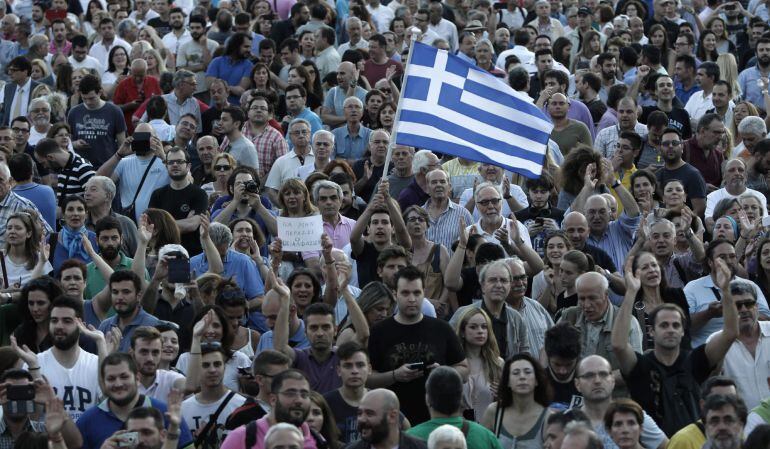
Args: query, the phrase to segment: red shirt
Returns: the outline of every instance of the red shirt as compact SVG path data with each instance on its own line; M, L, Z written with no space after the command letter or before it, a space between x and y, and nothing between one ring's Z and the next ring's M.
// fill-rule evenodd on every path
M145 76L144 81L141 87L137 86L133 77L129 76L117 85L113 98L113 103L117 105L126 104L136 100L143 100L148 99L153 96L162 94L158 79L152 76ZM133 111L124 111L124 116L127 127L127 135L133 134L133 127L131 119L131 115Z
M708 156L705 155L704 151L699 145L697 141L697 135L685 141L682 156L684 160L694 166L702 175L706 183L719 187L721 185L722 177L721 166L724 160L724 156L721 151L711 150Z
M396 75L403 73L403 66L399 62L388 59L385 64L377 64L370 59L365 61L363 72L363 74L367 79L371 87L374 88L375 83L381 79L385 78L386 71L391 66L396 66Z

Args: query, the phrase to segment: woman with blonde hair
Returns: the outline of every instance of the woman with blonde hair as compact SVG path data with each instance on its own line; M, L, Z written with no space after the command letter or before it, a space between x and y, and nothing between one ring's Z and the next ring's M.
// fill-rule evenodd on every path
M33 89L30 95L30 100L52 94L51 88L46 84L41 83Z
M147 63L147 75L153 76L159 79L163 73L167 71L165 62L161 56L159 51L153 48L148 50L144 52L143 57Z
M130 65L130 61L137 59L141 59L145 52L153 48L151 44L147 41L143 40L138 40L131 45L131 50L129 54L129 67Z
M733 138L733 145L738 146L742 143L742 136L737 132L738 126L745 117L752 116L759 117L759 112L756 106L747 101L741 101L736 103L733 109L733 117L730 123L727 124L727 128L730 132Z
M209 196L211 203L221 196L228 195L228 190L227 183L228 179L237 165L237 162L230 153L216 154L211 163L211 171L215 181L200 186Z
M145 25L141 30L138 35L138 39L150 43L153 48L159 51L166 49L162 41L154 27L147 25Z
M716 62L720 70L720 79L726 81L731 87L733 100L740 98L742 94L740 86L738 82L738 73L737 63L735 57L732 53L723 53L718 56Z
M39 59L36 59L32 61L31 60L32 70L30 77L35 81L39 81L48 77L51 73L47 65L44 61Z
M54 92L45 96L46 100L51 107L51 123L61 122L66 120L67 112L67 97L63 94L59 92Z
M479 419L493 402L502 371L503 362L493 330L492 322L488 314L480 308L471 307L464 311L455 325L455 332L459 337L470 366L470 373L468 379L463 388L463 403L466 409L472 409L475 417Z

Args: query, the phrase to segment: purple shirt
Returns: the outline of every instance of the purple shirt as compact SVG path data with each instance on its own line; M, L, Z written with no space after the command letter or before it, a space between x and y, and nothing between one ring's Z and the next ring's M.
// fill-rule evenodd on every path
M295 357L293 367L302 371L307 375L311 389L321 394L327 393L341 387L342 383L336 369L339 363L336 352L333 348L331 356L326 361L319 363L313 356L309 347L305 349L294 349Z
M402 211L405 211L409 206L414 205L420 206L426 203L430 196L417 184L416 179L413 179L411 183L402 191L398 198L398 202Z
M597 133L603 129L613 126L618 124L617 111L609 107L603 115L598 124L597 129Z

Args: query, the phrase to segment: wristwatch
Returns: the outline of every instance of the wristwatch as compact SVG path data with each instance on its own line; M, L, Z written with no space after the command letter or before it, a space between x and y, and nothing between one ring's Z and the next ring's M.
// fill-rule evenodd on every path
M614 189L615 189L621 185L621 183L620 181L616 179L614 183L613 183L611 187Z

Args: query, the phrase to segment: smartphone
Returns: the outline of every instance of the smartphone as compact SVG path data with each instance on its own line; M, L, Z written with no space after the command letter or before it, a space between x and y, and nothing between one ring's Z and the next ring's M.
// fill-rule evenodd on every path
M407 364L407 367L410 369L415 370L419 370L424 369L425 363L423 362L417 362L415 363Z
M117 436L118 446L120 448L126 448L131 449L137 447L139 442L139 432L128 432Z
M133 135L133 139L131 143L132 151L140 153L144 152L147 153L150 149L150 142L151 132L135 132Z
M506 3L498 2L497 2L493 4L493 8L496 10L502 10L507 8L507 7Z
M33 384L29 384L25 385L8 385L6 392L8 402L7 405L9 414L15 416L21 416L35 413L35 406L34 402L35 394L35 388Z
M177 283L186 284L191 281L190 264L189 259L180 253L176 253L174 257L168 260L168 283Z

